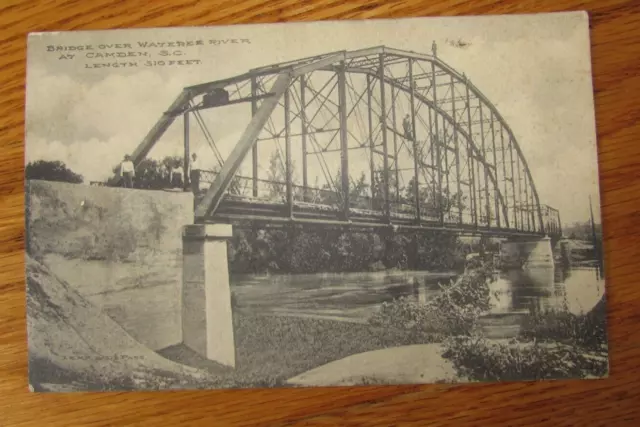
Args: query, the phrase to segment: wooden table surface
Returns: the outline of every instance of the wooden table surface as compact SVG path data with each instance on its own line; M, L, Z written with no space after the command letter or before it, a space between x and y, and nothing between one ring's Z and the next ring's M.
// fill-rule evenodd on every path
M144 0L119 1L99 0L22 1L4 0L0 4L1 51L0 86L0 192L2 203L0 222L0 426L150 425L197 424L207 420L208 425L498 425L640 425L640 288L638 266L640 255L640 52L640 0L474 0L219 0L215 1L175 0L166 5ZM286 21L452 15L543 12L586 9L591 12L593 62L605 239L610 335L611 377L605 380L449 386L418 386L179 392L64 394L64 395L28 393L24 295L23 155L25 50L26 32L39 31L279 22Z

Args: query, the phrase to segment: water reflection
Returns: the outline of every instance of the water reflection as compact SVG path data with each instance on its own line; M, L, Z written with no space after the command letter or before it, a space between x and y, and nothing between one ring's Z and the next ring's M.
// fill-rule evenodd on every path
M526 312L533 314L551 310L566 310L575 314L580 314L589 311L602 297L604 290L604 282L596 268L577 268L573 269L549 266L530 269L511 270L503 272L498 279L490 286L492 293L492 301L494 305L494 313L503 313Z
M266 312L320 318L329 318L357 322L365 322L385 302L401 297L410 297L421 303L425 303L439 291L438 284L456 277L451 273L437 274L418 271L376 272L334 274L326 273L298 275L250 276L232 277L232 288L238 308L255 312ZM600 300L604 291L604 281L596 268L565 268L549 266L500 272L490 287L493 306L491 316L504 326L515 327L522 314L539 312L551 309L567 310L576 314L587 312Z

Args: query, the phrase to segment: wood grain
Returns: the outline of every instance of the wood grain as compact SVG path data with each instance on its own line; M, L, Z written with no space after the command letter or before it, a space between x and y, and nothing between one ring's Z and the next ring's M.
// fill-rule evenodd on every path
M640 3L636 0L523 0L519 1L401 0L219 0L215 1L175 0L169 5L143 0L118 1L98 0L23 1L5 0L0 5L2 64L0 71L0 134L3 143L0 158L0 237L0 426L144 425L161 426L177 424L244 425L555 425L640 425L640 291L638 261L640 254L640 82ZM611 349L611 377L605 380L451 386L421 386L219 391L80 394L29 394L27 387L24 291L23 158L25 52L26 32L34 31L206 25L337 19L352 19L475 14L524 13L587 9L591 14L594 81L595 87L605 239Z

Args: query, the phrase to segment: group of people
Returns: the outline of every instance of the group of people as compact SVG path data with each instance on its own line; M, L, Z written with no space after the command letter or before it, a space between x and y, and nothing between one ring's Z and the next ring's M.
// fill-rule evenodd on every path
M181 188L186 187L184 168L179 160L173 164L167 164L167 176L170 187L175 188ZM133 188L133 183L136 175L135 166L130 155L125 155L124 159L120 165L119 171L121 180L121 185L126 188ZM194 194L198 192L200 187L200 173L201 171L197 154L193 153L188 165L189 173L189 181L191 189Z

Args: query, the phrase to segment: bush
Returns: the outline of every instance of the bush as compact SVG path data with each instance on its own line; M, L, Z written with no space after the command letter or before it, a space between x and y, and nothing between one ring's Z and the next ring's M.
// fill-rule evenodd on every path
M401 297L388 303L383 303L380 310L369 319L370 324L380 326L401 328L425 332L442 333L458 335L469 335L475 330L477 318L491 308L489 287L490 271L488 267L483 266L466 272L455 281L441 286L441 292L425 304L421 304L411 298Z
M444 357L452 361L459 374L473 380L486 381L532 380L543 379L601 377L608 373L608 365L605 300L604 296L593 310L585 315L576 315L567 311L551 310L531 314L524 318L519 336L507 344L493 343L479 336L457 337L448 339L445 343Z
M582 347L590 351L601 351L607 347L607 338L605 301L604 296L591 312L585 315L576 315L567 311L553 310L548 310L535 313L526 317L523 322L520 334L521 339L527 341L535 340L542 341L554 341Z
M606 375L608 368L607 355L591 354L578 347L559 344L544 344L537 342L530 344L524 344L514 340L507 344L491 342L480 336L453 337L446 341L443 356L451 361L460 376L479 381L515 381L569 378L600 377Z
M329 262L331 255L326 249L321 237L315 233L299 233L292 238L292 242L289 263L289 271L293 273L311 273L325 269L329 266Z

